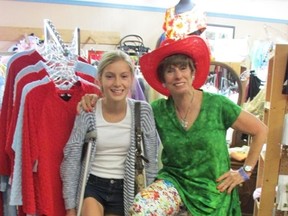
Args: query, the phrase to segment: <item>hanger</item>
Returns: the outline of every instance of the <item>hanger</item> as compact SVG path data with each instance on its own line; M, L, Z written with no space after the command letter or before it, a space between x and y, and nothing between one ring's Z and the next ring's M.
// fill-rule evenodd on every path
M48 19L44 19L44 35L45 39L44 44L45 48L51 41L51 37L54 43L55 42L57 44L59 51L60 49L63 53L63 55L68 55L68 51L66 46L63 41L52 22Z
M71 52L72 50L74 54L80 56L80 28L76 27L73 33L73 38L71 44Z
M78 50L79 44L79 33L80 31L77 27L74 32L74 37L72 41L72 45L70 46L65 45L60 35L56 30L56 29L50 20L46 19L45 18L44 23L45 40L44 43L44 50L43 54L47 65L49 69L47 71L51 80L53 80L57 88L64 90L68 90L78 81L78 77L75 73L75 69L78 56L79 48Z
M245 70L245 71L241 73L239 77L241 81L246 81L250 76L250 70Z

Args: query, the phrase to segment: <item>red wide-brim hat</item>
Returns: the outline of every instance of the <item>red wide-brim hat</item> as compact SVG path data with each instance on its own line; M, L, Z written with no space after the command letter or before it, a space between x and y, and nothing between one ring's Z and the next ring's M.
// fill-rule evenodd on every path
M169 91L163 86L157 75L157 70L159 63L167 57L176 54L184 54L190 57L193 61L196 69L195 74L194 80L192 84L195 89L198 89L202 87L206 81L209 72L210 62L210 53L209 49L205 40L199 36L195 35L192 35L185 38L176 41L169 39L162 42L161 46L153 51L142 56L139 61L140 65L140 69L145 79L150 86L158 92L166 96L170 95Z

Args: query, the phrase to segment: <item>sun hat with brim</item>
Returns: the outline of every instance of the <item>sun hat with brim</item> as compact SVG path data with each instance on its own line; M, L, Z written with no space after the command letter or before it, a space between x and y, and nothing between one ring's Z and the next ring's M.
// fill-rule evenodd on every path
M142 56L139 61L141 71L145 79L150 86L158 92L166 96L170 95L169 91L163 86L157 75L157 70L159 63L167 57L176 54L184 54L190 57L193 61L196 69L195 74L194 80L192 84L195 89L198 89L202 87L206 81L209 72L210 62L210 52L208 47L204 39L196 35L192 35L185 38L176 41L169 39L161 43L161 46L153 51Z

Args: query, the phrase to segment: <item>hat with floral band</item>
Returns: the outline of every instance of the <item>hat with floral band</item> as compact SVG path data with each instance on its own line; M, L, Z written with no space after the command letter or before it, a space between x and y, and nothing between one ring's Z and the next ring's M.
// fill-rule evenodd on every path
M199 36L195 35L191 35L183 39L175 41L171 39L166 40L161 43L161 46L153 51L142 56L139 61L141 71L145 79L151 87L161 94L168 96L170 95L169 91L162 84L157 75L157 70L159 63L167 57L176 54L184 54L190 57L193 61L196 69L195 74L195 78L192 84L194 88L199 89L206 81L209 72L210 62L210 52L205 40Z

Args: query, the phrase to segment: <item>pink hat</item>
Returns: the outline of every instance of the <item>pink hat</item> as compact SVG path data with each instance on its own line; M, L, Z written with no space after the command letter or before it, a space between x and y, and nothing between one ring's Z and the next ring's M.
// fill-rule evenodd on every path
M151 52L144 55L140 58L140 68L143 75L145 79L151 87L161 94L168 96L170 95L169 91L164 87L159 79L158 80L157 70L159 63L167 57L176 54L183 54L189 56L193 61L195 65L196 70L195 74L195 78L193 82L193 87L197 89L201 87L206 81L209 72L210 62L210 52L208 47L204 39L196 35L192 35L180 40L175 41L171 39L166 40L162 42L160 47Z

